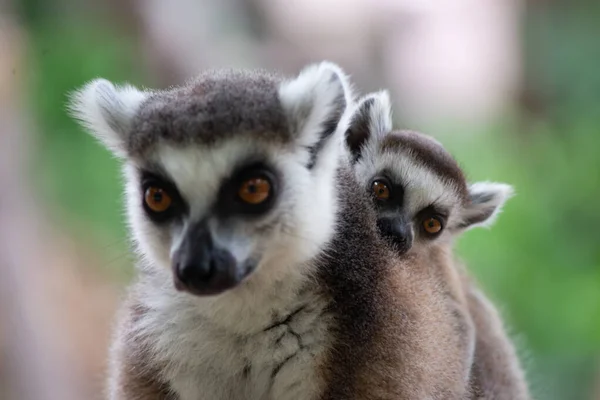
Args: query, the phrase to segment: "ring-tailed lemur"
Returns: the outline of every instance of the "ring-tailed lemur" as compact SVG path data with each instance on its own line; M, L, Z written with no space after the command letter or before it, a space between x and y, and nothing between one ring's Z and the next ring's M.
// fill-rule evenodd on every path
M445 298L424 267L398 257L377 234L375 210L359 187L345 155L344 138L352 98L347 79L338 67L326 62L308 67L292 80L260 71L210 70L184 86L162 91L141 91L129 86L117 87L105 80L94 80L76 93L70 107L77 118L124 162L129 225L141 257L138 276L123 307L111 354L109 398L113 400L325 399L462 399L467 389L454 354L460 340L452 315L441 305Z
M515 400L528 399L529 395L525 377L514 348L504 331L501 319L496 309L470 278L461 264L452 259L452 242L464 231L477 226L490 226L506 201L513 193L512 187L506 184L483 182L468 185L461 169L455 160L440 143L428 136L416 132L393 130L390 103L387 90L365 96L359 101L346 134L346 140L357 178L364 192L369 193L377 210L379 231L392 243L398 253L419 254L430 259L446 277L450 295L463 310L468 310L475 326L475 352L471 374L473 398Z

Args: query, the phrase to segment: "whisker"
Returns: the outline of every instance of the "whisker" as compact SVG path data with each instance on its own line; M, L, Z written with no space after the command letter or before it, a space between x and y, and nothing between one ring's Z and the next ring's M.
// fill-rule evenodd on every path
M103 267L106 267L116 262L128 258L126 257L131 257L131 253L128 251L124 251L126 252L123 252L116 257L113 258L103 265ZM133 261L133 259L130 260Z
M300 239L306 241L310 243L316 244L318 245L322 243L318 242L311 238L299 235L298 234L287 231L284 229L280 230L280 234L281 233L294 238Z
M121 238L115 241L101 246L100 249L102 250L106 250L111 247L118 245L116 244L120 244L126 241L125 240L124 238L123 238Z

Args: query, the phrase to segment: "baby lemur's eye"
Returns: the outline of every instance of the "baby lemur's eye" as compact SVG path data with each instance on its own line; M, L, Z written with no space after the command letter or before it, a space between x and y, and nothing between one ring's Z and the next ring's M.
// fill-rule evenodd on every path
M443 228L442 223L439 218L432 217L428 217L430 218L426 218L423 222L423 227L426 232L430 234L435 234L439 233L442 229Z
M390 189L388 185L385 181L381 180L375 180L372 184L372 192L375 197L380 200L386 200L390 198L390 193L391 195Z
M170 195L164 189L157 186L149 186L145 191L144 199L147 206L152 212L158 213L162 213L166 211L170 208L172 203L172 199Z
M271 194L271 184L269 180L263 177L255 177L246 180L239 186L238 197L245 203L249 204L254 205L260 204L267 200Z

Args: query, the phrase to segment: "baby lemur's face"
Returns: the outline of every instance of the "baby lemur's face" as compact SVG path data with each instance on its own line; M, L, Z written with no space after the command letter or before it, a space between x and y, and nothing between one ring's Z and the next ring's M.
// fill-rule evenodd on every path
M188 85L162 92L142 92L130 87L119 88L104 80L93 81L74 97L73 107L76 114L97 137L123 159L126 172L129 221L136 243L150 266L171 269L176 288L198 295L214 295L238 287L252 276L262 282L279 280L287 273L303 273L297 265L314 257L328 241L334 230L336 208L334 179L342 146L343 128L337 128L350 100L346 81L340 69L326 62L306 69L294 80L285 80L263 73L232 71L206 73Z
M439 142L425 135L410 131L394 131L392 127L391 110L387 92L380 92L365 97L359 103L350 123L346 138L358 180L363 183L364 190L370 195L378 213L378 226L381 234L393 243L398 252L405 253L412 249L422 249L436 242L447 241L468 228L490 223L512 191L509 185L485 182L468 185L462 171L454 159Z

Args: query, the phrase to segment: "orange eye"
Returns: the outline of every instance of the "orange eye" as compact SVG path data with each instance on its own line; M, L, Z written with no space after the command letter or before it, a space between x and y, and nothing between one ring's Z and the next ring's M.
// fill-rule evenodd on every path
M374 196L378 199L383 200L387 200L390 196L390 192L389 188L384 182L380 181L374 181L372 185L372 189Z
M261 178L254 178L244 181L239 189L238 194L241 200L248 204L255 205L259 204L267 200L271 193L271 183L267 179Z
M148 207L153 211L159 213L166 211L171 206L172 200L170 196L162 188L151 186L146 190L145 195L145 201Z
M434 234L440 232L442 228L442 224L441 224L440 220L437 219L432 217L424 220L423 225L424 228L427 233Z

